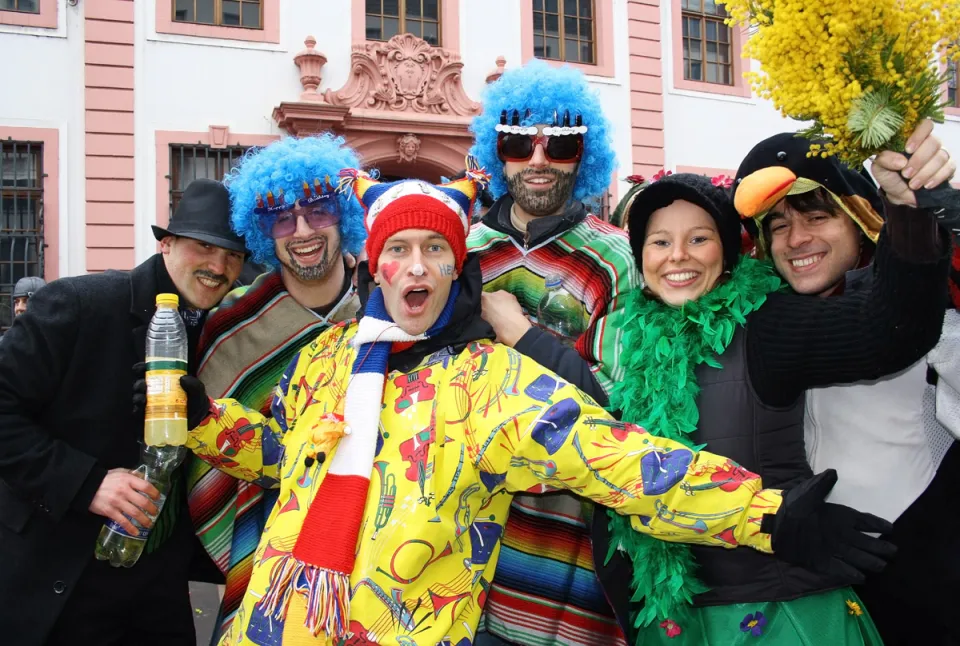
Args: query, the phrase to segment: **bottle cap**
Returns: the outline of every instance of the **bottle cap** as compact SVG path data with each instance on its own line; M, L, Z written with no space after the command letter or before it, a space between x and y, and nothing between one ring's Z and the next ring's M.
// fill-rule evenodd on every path
M559 274L553 274L546 277L545 282L546 289L550 289L562 286L562 276Z
M156 304L158 307L165 306L176 308L179 306L179 297L177 294L169 293L161 293L156 296Z

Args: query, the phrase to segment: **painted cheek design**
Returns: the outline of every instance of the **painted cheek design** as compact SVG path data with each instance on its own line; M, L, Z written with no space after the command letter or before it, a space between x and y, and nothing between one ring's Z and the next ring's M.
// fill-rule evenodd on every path
M440 275L443 276L453 275L455 269L453 265L447 264L440 264L439 267Z
M389 285L392 285L392 280L398 270L399 266L399 262L394 261L380 265L381 272L384 278Z

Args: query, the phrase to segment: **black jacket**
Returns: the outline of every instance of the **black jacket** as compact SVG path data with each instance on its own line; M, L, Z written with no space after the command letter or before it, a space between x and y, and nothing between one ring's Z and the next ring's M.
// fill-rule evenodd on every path
M159 254L129 272L113 272L56 280L35 295L28 312L18 318L0 345L0 555L0 617L6 646L41 644L67 603L80 576L109 565L95 561L92 549L105 519L87 510L109 468L135 468L139 463L144 414L132 412L132 365L144 359L146 330L155 308L155 294L176 291ZM149 578L181 577L185 584L194 541L183 496L166 501L180 506L171 536L155 552L143 555L136 566L122 573L129 584L117 590L118 599L103 598L98 603L116 603L117 610Z

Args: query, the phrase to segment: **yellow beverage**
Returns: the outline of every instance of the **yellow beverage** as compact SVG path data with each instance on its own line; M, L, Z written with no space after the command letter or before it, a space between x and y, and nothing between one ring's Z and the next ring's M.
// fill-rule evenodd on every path
M152 446L181 446L186 443L188 430L186 417L177 419L145 420L144 431L144 435L145 443Z
M156 296L157 309L148 327L146 341L146 378L147 392L144 427L144 441L149 446L184 446L187 438L187 398L180 385L180 378L187 374L188 344L184 323L178 311L179 299L176 294L160 294Z
M149 446L183 446L187 438L187 405L186 395L182 389L179 380L181 376L186 374L186 361L148 356L146 377L147 387L147 399L144 426L144 441Z

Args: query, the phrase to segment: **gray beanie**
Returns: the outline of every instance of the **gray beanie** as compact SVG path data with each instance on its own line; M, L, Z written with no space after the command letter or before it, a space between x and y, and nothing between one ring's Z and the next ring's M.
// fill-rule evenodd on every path
M33 294L46 284L42 278L34 276L29 276L20 279L16 284L12 296L13 298L28 297L32 297Z

